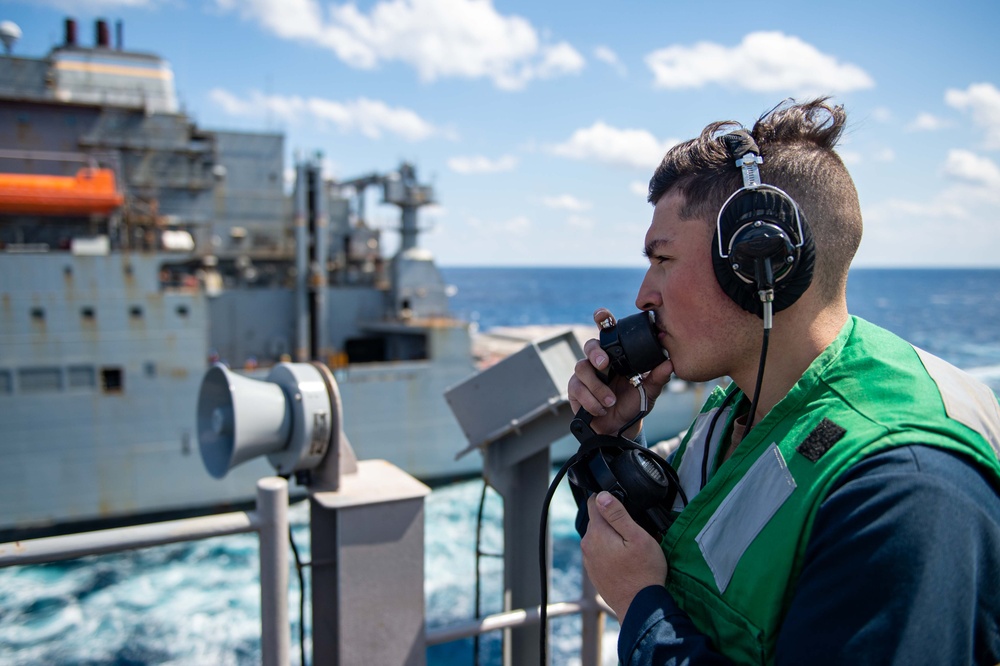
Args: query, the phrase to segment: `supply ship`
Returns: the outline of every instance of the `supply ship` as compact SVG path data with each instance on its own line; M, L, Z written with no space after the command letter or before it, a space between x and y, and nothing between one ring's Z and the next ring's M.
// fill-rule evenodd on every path
M0 27L7 53L0 57L0 452L0 538L78 530L94 523L133 522L179 512L226 508L252 499L256 480L273 472L263 459L237 466L222 481L208 477L199 455L194 408L203 374L216 361L252 376L283 360L324 362L333 372L341 392L346 435L360 459L383 458L421 479L430 482L478 473L483 462L478 454L455 458L464 445L463 434L443 398L444 391L478 370L469 324L448 314L448 289L430 253L418 246L418 210L436 200L433 188L420 182L414 164L339 181L324 177L318 157L295 162L293 185L286 184L283 135L203 129L178 106L170 63L156 55L122 48L122 27L97 20L92 45L81 45L76 20L66 18L63 42L39 59L11 53L20 29L6 21ZM365 192L371 187L399 209L400 249L390 258L382 255L381 232L364 220ZM664 437L688 425L694 397L678 419L660 429Z

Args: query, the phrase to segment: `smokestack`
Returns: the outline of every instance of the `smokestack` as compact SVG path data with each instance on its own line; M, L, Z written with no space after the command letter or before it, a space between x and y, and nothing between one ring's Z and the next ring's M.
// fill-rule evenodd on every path
M65 27L64 36L65 34L64 45L72 47L77 45L77 25L75 19L71 18L66 18L64 23Z
M123 49L123 24L122 20L116 20L116 49L120 51Z
M108 25L106 20L100 19L96 21L96 47L108 48L109 44L109 38Z

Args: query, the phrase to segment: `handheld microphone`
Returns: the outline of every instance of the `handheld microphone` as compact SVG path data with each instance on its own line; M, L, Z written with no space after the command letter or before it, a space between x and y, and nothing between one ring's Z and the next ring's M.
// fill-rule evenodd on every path
M600 346L608 354L611 370L622 376L630 378L645 374L668 358L667 352L659 343L654 311L644 311L623 318L616 323L610 317L601 323Z
M580 443L579 449L561 468L550 485L543 503L539 537L539 558L542 596L540 610L542 630L540 640L541 663L546 664L548 614L547 608L548 588L545 546L546 542L548 510L554 493L563 476L568 476L572 484L591 493L607 490L621 501L632 518L659 542L671 524L674 499L678 492L685 505L687 500L676 473L668 463L656 454L623 436L624 432L648 413L645 391L641 383L642 376L667 359L666 352L659 343L654 313L645 311L623 318L617 323L610 317L601 323L600 344L610 359L608 382L614 372L625 377L640 391L641 407L636 417L624 425L616 436L596 434L589 425L593 417L581 407L571 424L570 430Z
M601 324L600 345L610 359L609 377L618 374L628 378L641 392L642 406L639 414L622 428L616 436L596 434L590 426L593 416L581 408L572 422L570 430L580 443L575 462L568 467L567 476L572 484L591 493L597 493L603 490L610 492L621 501L632 518L659 542L671 523L671 508L680 486L676 473L666 461L648 449L623 436L622 433L647 414L645 392L641 384L641 377L667 359L666 351L660 346L654 313L643 311L617 321L607 320Z

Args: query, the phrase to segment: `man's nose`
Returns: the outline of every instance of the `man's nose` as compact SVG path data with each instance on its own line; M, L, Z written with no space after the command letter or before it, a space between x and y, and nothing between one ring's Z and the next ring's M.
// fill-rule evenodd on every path
M662 305L662 299L658 288L653 284L648 270L640 286L635 303L636 307L641 310L652 310Z

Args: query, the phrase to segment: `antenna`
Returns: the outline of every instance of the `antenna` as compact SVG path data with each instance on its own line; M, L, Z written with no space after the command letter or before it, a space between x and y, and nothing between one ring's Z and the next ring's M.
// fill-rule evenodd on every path
M10 55L14 44L22 37L22 31L18 25L10 21L5 21L0 22L0 40L4 45L6 55Z

